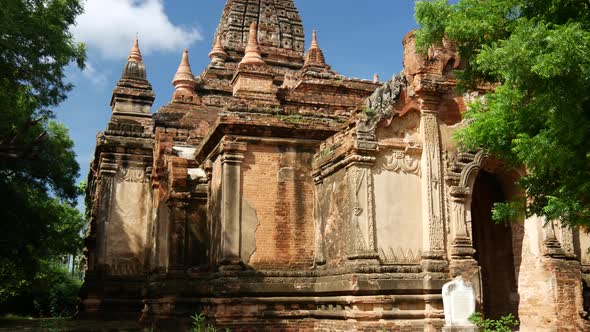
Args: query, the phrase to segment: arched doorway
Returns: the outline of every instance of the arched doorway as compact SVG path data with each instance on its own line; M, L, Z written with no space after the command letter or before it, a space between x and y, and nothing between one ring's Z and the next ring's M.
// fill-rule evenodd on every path
M512 231L509 224L496 224L492 219L492 210L494 203L506 201L507 196L499 180L494 174L481 170L477 176L473 188L471 204L471 212L473 233L473 244L476 251L475 258L481 267L483 311L485 318L497 319L510 313L518 319L518 307L519 301L513 249Z

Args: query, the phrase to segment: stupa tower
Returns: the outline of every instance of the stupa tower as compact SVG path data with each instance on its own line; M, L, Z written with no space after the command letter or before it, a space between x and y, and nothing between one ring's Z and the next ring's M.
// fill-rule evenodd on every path
M303 65L305 48L305 36L301 18L292 0L229 0L226 5L216 32L216 39L220 38L223 47L229 55L229 62L239 62L243 55L248 42L251 23L257 23L258 42L265 60L270 65L295 68L299 68Z

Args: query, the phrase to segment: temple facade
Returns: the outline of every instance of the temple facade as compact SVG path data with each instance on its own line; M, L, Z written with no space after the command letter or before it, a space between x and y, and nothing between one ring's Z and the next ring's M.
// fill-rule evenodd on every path
M444 323L441 287L458 275L470 280L476 288L478 310L491 319L511 314L521 320L520 331L588 331L590 264L590 237L585 232L533 217L495 225L490 216L493 203L525 196L515 183L524 170L511 168L484 152L459 150L451 135L466 124L461 118L468 102L486 93L486 88L458 96L454 71L464 64L451 43L422 54L417 52L411 31L404 39L404 70L387 82L343 77L329 66L314 33L307 49L303 23L292 0L227 0L213 43L208 67L195 77L185 49L173 81L175 91L168 104L153 112L154 96L137 39L111 98L112 115L105 131L99 133L88 181L87 203L91 223L85 250L87 268L79 315L134 319L163 332L187 329L192 314L203 313L217 326L237 331L440 331Z

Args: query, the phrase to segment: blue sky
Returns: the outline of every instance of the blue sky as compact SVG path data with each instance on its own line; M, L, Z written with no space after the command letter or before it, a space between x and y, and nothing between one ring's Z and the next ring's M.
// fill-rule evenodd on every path
M76 86L65 101L56 110L57 118L69 127L81 168L81 180L86 177L95 146L96 133L105 129L111 113L109 105L112 91L121 73L134 37L137 32L147 71L148 79L153 86L156 96L153 112L170 100L173 90L171 82L179 63L183 48L188 48L192 70L197 76L207 65L213 36L226 0L86 0L86 11L72 30L78 40L88 45L88 68L82 72L75 67L68 68L68 79ZM306 49L309 44L312 30L317 30L319 42L329 64L339 73L351 77L371 79L374 73L378 73L383 81L402 70L402 37L417 26L413 17L414 0L294 0L303 20L306 36Z

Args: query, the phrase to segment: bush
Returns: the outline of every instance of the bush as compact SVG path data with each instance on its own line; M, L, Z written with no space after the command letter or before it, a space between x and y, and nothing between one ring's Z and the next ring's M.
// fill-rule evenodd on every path
M478 326L481 330L481 332L512 332L514 328L519 326L520 322L511 315L513 314L509 314L506 316L504 316L497 320L488 319L484 319L481 313L475 313L468 319L473 323Z
M204 314L200 313L190 317L193 319L193 325L191 331L192 332L217 332L219 331L215 326L211 324L206 322L206 318ZM229 329L225 329L226 332L227 332L231 331Z
M29 316L40 317L64 317L73 315L75 313L78 295L82 282L78 279L70 274L63 263L55 260L42 261L38 272L30 283L27 288L23 289L16 295L9 298L3 303L0 304L0 311L7 313Z

